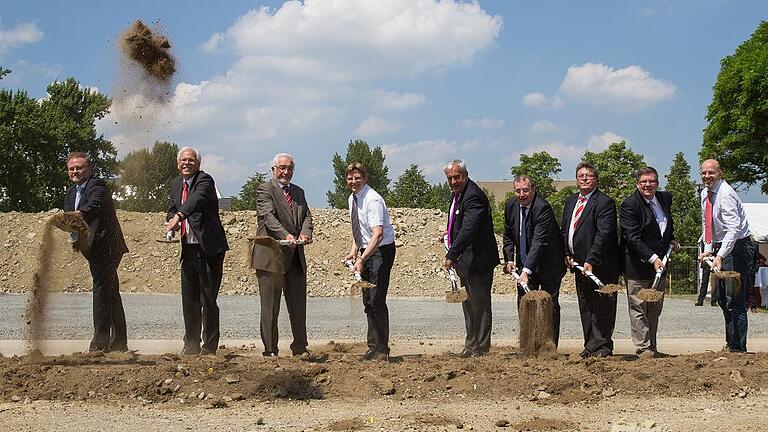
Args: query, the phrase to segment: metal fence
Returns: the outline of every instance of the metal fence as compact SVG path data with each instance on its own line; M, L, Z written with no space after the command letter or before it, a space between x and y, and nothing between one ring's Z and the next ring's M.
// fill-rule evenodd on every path
M697 261L699 250L697 246L681 246L680 250L673 253L670 257L668 265L668 272L667 276L669 279L670 292L675 294L694 293L698 293L699 265Z

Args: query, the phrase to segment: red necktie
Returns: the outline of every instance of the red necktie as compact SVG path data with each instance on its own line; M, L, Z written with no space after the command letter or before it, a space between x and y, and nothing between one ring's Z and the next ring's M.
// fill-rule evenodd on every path
M580 218L580 216L585 206L586 197L580 196L577 204L573 218L572 229L576 229L577 226Z
M290 192L290 187L287 185L286 185L282 187L283 189L285 199L288 206L291 206L292 202L292 196Z
M183 205L187 199L188 193L188 186L186 180L184 180L183 183L183 187L181 200L181 204ZM186 226L187 223L184 219L181 223L181 234L182 236L186 236L187 231Z
M713 239L712 225L713 209L714 191L708 191L705 207L705 225L704 240L706 244L711 244Z

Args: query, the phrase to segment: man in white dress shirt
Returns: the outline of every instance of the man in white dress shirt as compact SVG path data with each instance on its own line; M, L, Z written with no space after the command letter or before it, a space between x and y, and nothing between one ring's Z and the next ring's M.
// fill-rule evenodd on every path
M363 280L373 283L375 287L363 290L362 297L368 325L367 336L368 349L364 356L364 360L387 360L390 350L388 346L389 334L389 319L386 299L390 278L390 274L395 257L394 231L384 199L368 185L368 174L366 168L360 163L351 163L346 170L346 182L352 193L349 198L349 207L353 234L348 255L344 260L354 260L354 270L360 273Z
M699 259L714 255L713 269L732 270L740 273L742 285L748 280L747 267L753 259L755 248L750 236L750 229L742 203L734 189L722 178L722 172L718 161L711 159L704 161L701 166L701 178L706 187L701 193L702 226L705 248ZM746 291L743 286L734 284L732 279L720 279L717 286L718 302L724 314L727 348L732 352L746 352L748 321L745 299Z

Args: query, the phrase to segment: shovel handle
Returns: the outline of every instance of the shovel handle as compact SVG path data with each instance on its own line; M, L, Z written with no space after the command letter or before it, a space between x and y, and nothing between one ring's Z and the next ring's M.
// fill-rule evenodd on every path
M305 241L301 240L277 240L278 244L282 246L299 245L303 245Z
M711 256L710 256L703 258L703 262L707 264L711 269L712 272L716 273L720 271L722 269L715 267L714 266L714 262L715 258Z
M362 279L360 273L355 270L354 263L352 260L348 260L344 261L344 263L349 269L351 271L354 273L354 276L357 282L360 282Z
M173 240L174 235L174 231L170 230L169 229L166 233L166 240L170 241Z
M599 288L603 288L605 286L603 282L596 276L590 271L586 271L580 264L574 261L571 265L578 270L584 275L590 278Z
M673 247L671 244L662 260L662 268L657 269L655 277L652 285L650 289L656 289L656 288L660 282L661 277L666 270L666 266L669 258L671 254Z
M525 292L526 294L530 292L531 291L527 284L520 281L520 276L516 271L512 270L510 273L516 280L517 284L521 286Z

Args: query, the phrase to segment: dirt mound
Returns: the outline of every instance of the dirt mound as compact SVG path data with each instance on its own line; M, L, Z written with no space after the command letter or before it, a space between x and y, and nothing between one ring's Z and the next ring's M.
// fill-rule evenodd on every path
M418 402L443 403L459 400L529 400L541 405L584 403L592 404L619 395L632 398L671 397L690 399L705 397L720 399L742 398L768 390L768 353L748 354L712 353L638 360L636 356L570 361L563 356L550 360L526 359L518 351L505 347L494 347L488 356L466 359L446 354L392 356L389 362L360 361L366 346L359 344L350 352L338 352L335 345L318 346L312 361L289 357L270 359L261 357L259 348L222 349L217 356L188 357L171 354L147 356L131 354L81 354L37 359L25 357L0 358L0 401L28 399L35 400L105 402L223 407L241 400L256 401L325 399L330 400L367 400L388 399ZM445 425L456 422L454 418L424 418L418 422ZM355 420L335 426L340 429L360 424Z
M171 44L167 38L156 33L140 20L137 20L129 27L124 32L120 38L120 47L122 52L131 59L141 65L143 69L148 75L161 82L168 82L176 71L176 61L170 52Z
M389 295L397 297L425 297L444 298L450 284L442 267L444 248L436 239L445 228L446 214L439 211L420 209L390 209L396 236L397 255L392 271ZM117 214L130 252L123 257L119 270L121 292L180 293L179 249L177 245L159 243L154 240L163 238L164 214L127 212L118 210ZM341 261L348 249L351 226L347 211L315 208L313 214L315 224L314 243L305 248L308 265L308 292L310 296L330 297L347 296L354 279ZM45 219L57 211L43 213L0 213L0 292L26 292L32 287ZM230 248L225 257L222 294L258 294L257 278L248 267L246 256L248 237L255 234L257 224L255 211L222 212L222 219ZM60 247L53 251L52 264L56 276L50 289L55 292L89 292L92 283L86 260L68 247ZM504 276L499 265L494 276L493 292L497 294L512 294L516 292L513 279ZM53 240L58 245L69 244L69 235L54 229ZM569 273L561 286L561 292L573 292L573 278Z

